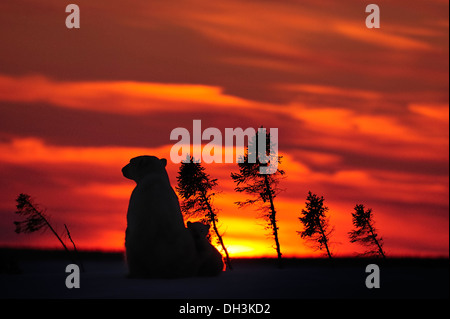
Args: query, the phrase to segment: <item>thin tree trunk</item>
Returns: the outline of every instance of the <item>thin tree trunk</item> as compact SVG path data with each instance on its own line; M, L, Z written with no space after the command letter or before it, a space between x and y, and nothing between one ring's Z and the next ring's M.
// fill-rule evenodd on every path
M206 196L203 191L201 194L204 201L206 203L213 226L213 229L217 236L221 245L223 250L224 250L226 257L226 261L227 267L231 270L233 269L231 265L231 264L228 252L225 246L222 238L218 231L215 220L215 215L209 202Z
M320 222L320 220L318 217L318 223L321 235L322 235L322 239L323 238L327 253L329 258L332 258L332 256L329 250L328 245L328 238L327 238Z
M383 251L381 246L376 238L375 234L374 233L373 229L369 221L366 218L366 222L369 227L369 229L373 239L377 246L379 250L379 252L384 259L386 259L386 257Z
M70 233L65 223L64 226L65 228L69 239L72 243L74 250L74 252L76 256L79 261L81 270L83 272L85 271L84 266L81 259L79 255L75 244L71 237Z
M276 246L278 265L279 268L282 268L282 253L281 253L279 241L278 236L278 228L276 224L276 213L274 205L273 200L271 189L268 180L267 175L264 175L264 180L266 188L266 193L268 194L271 208L270 221L273 231L274 238L276 245Z

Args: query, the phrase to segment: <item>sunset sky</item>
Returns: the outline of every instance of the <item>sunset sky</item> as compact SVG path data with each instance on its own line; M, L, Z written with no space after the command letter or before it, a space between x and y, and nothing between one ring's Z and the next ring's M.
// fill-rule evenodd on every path
M20 235L14 233L15 199L19 193L28 193L46 209L58 231L62 233L66 222L79 249L123 250L128 200L135 183L122 177L121 169L132 157L145 154L168 159L168 173L174 188L179 165L170 162L171 131L180 126L192 132L193 120L201 120L202 128L215 127L224 132L226 128L278 128L280 155L284 156L280 167L287 173L279 186L285 190L276 198L281 250L284 256L322 256L323 252L314 251L297 233L302 227L298 219L309 191L325 197L330 223L335 229L331 239L331 250L337 256L353 255L364 250L359 245L349 243L347 232L352 230L351 211L359 203L373 209L374 218L388 256L449 256L449 3L441 0L399 1L376 0L381 12L381 29L367 29L365 23L367 2L322 0L282 1L233 0L221 1L192 0L162 1L150 0L110 1L13 0L0 3L0 246L60 247L51 233ZM239 209L233 202L244 199L244 195L235 193L230 173L238 171L237 164L205 164L207 173L218 180L220 194L213 203L219 210L220 229L231 256L275 256L274 243L254 207ZM81 10L81 29L67 29L65 6L75 2Z

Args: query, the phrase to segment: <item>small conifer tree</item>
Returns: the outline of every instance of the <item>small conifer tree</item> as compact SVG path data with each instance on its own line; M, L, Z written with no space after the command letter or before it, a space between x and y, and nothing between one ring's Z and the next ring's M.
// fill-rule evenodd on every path
M328 211L328 207L324 206L324 200L323 196L320 197L315 194L313 194L309 190L306 203L306 209L302 209L302 215L299 219L304 227L303 231L298 232L302 238L305 238L313 244L317 249L321 250L325 249L329 258L333 258L329 248L329 239L333 229L329 227L329 218L327 218L326 213Z
M258 133L250 140L243 157L238 164L239 169L239 173L231 173L231 177L236 184L235 191L245 193L253 197L245 200L236 202L239 207L243 207L248 205L259 204L259 209L263 212L262 216L268 223L267 227L272 233L275 243L275 249L277 253L278 266L282 268L282 255L279 241L277 220L274 200L281 190L278 186L280 177L286 173L282 170L278 169L278 164L280 164L282 156L279 156L275 150L276 145L271 142L270 133L266 131L265 135L266 139L266 149L258 150ZM269 165L274 165L275 160L277 169L271 174L261 174L261 167ZM263 151L269 160L265 163L259 160L261 158L252 152L258 152L258 155ZM257 159L254 161L249 161L250 158Z
M376 229L374 226L373 215L372 209L365 210L362 204L356 205L352 214L352 221L355 228L354 230L348 233L351 243L358 242L363 245L370 248L363 254L372 255L377 254L382 257L386 259L385 253L383 250L383 239L379 237Z
M212 202L213 198L216 194L213 190L217 185L217 179L211 179L210 175L205 172L205 168L198 162L192 158L182 162L178 173L177 180L178 184L176 188L183 200L181 207L182 212L186 216L196 217L201 216L203 221L212 226L213 231L216 236L221 247L225 254L225 261L227 265L227 268L232 269L228 251L224 243L222 236L219 232L217 227L218 221L217 209L213 206Z

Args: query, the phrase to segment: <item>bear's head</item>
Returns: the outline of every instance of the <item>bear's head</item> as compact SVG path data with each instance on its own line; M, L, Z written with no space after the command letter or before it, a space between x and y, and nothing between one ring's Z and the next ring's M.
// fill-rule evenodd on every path
M187 223L187 227L190 231L194 239L201 239L206 238L209 232L210 226L211 225L207 225L200 222L193 222L193 223L188 221Z
M137 183L144 177L149 174L153 174L156 172L165 172L165 168L167 164L167 160L163 158L161 160L157 157L144 155L145 156L139 156L131 159L129 164L128 164L122 168L122 172L125 177L132 180L136 181Z

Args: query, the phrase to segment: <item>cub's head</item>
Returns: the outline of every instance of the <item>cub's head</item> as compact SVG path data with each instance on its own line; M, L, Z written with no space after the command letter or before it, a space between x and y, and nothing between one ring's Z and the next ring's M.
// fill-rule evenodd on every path
M160 172L165 172L165 168L167 164L167 159L160 159L154 156L150 156L144 155L146 156L139 156L131 159L129 164L128 164L122 168L122 172L125 177L132 180L136 181L138 183L145 175L152 174Z
M194 239L201 238L206 238L209 232L210 226L202 223L200 222L195 222L193 223L188 221L187 223L187 227L190 231Z

